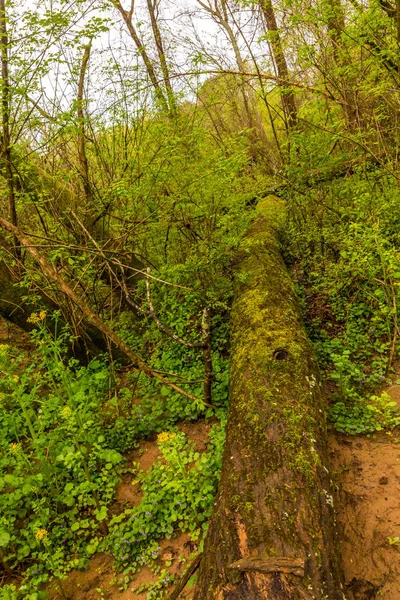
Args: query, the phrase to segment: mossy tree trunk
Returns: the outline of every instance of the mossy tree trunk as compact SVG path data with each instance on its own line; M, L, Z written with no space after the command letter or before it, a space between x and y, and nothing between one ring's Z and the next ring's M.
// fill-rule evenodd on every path
M257 216L242 247L232 314L232 346L230 400L226 442L220 485L209 527L194 600L218 599L321 600L343 599L340 568L334 530L334 513L326 443L324 404L319 386L318 371L302 323L294 287L280 254L278 237L285 218L283 202L275 197L268 197L259 207Z

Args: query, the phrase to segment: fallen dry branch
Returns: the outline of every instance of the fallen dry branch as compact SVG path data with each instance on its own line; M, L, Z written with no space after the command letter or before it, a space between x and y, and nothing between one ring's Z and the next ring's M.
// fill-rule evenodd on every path
M0 227L13 234L39 264L44 274L57 285L58 289L66 295L81 311L86 318L95 325L97 329L111 341L132 363L136 369L142 371L148 376L153 377L180 394L193 401L200 402L204 404L210 405L203 401L198 399L166 379L150 367L137 355L132 350L104 321L98 317L82 297L81 298L59 274L55 268L37 250L31 243L28 236L18 228L2 218L0 218Z
M186 586L189 580L196 571L199 565L203 553L199 553L193 560L185 571L183 575L174 589L171 593L165 600L176 600L179 596Z

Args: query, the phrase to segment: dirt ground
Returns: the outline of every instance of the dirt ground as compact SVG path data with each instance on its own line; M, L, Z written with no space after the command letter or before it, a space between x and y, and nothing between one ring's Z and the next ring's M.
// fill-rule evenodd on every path
M332 435L330 439L331 460L338 489L336 507L340 536L342 540L342 551L343 565L347 589L356 600L372 600L376 598L384 600L400 600L400 430L392 434L378 433L374 439L361 436ZM395 385L387 390L400 409L400 385ZM398 537L399 543L393 543Z
M331 438L331 451L332 463L337 475L336 479L339 486L336 508L342 547L343 565L347 589L352 592L356 600L368 600L376 598L387 600L400 600L400 544L390 544L389 540L400 536L400 444L394 443L390 437L380 433L374 441L361 437L346 438L341 436Z
M63 590L68 600L130 600L134 599L141 600L146 600L147 592L140 593L137 589L144 584L149 584L157 581L158 577L148 568L143 568L123 590L124 585L123 576L116 574L113 568L113 558L100 552L91 560L89 568L84 571L75 570L70 573L67 579L62 582ZM161 552L159 563L163 567L167 561L172 563L168 573L179 578L185 570L185 561L190 555L192 544L187 535L182 534L171 540L164 540L160 542ZM50 593L49 600L62 600L63 596L60 589L53 585ZM194 587L190 586L181 595L182 600L188 600L192 598Z

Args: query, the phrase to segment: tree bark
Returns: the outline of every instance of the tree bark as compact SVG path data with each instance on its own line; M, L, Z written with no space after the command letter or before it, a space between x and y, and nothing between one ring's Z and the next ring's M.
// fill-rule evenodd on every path
M241 249L232 315L232 339L230 401L226 440L220 484L209 526L194 600L222 599L237 600L343 600L342 581L334 528L334 513L326 441L324 406L319 385L318 371L302 324L294 287L281 257L278 238L285 221L284 203L272 195L259 204L258 215Z
M273 6L271 0L261 0L260 5L266 24L268 31L271 35L270 39L274 62L275 62L277 74L284 82L282 86L281 94L283 110L285 115L285 121L288 129L292 128L296 125L297 119L297 111L294 94L292 90L284 87L289 85L289 72L281 40Z
M80 173L82 178L84 193L87 205L85 210L90 211L92 208L92 199L93 197L89 174L89 165L86 152L86 145L85 138L86 134L85 129L84 104L84 86L90 55L92 42L91 41L84 47L78 84L77 105L78 131L78 155L80 167Z
M18 223L16 205L14 180L11 157L10 124L10 86L9 82L8 39L6 20L5 0L0 0L0 33L1 55L1 64L2 80L1 84L2 112L2 151L5 167L5 176L6 180L8 197L9 217L12 224L16 226ZM21 250L17 239L14 238L15 245L14 252L18 259L21 255Z

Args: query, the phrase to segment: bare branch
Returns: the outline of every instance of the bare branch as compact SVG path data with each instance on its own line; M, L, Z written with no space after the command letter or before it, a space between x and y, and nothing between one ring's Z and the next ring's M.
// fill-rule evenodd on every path
M44 274L51 280L56 283L59 290L80 309L83 315L96 326L99 331L109 338L112 343L132 362L135 369L142 371L148 376L156 378L164 384L180 394L193 401L202 403L206 406L205 402L189 394L185 391L160 375L150 367L137 355L130 348L112 329L97 316L84 299L80 297L60 275L57 271L36 249L32 247L29 238L18 228L4 219L0 217L0 227L7 231L11 232L28 251L40 266Z
M396 7L391 4L392 3L387 0L379 0L379 3L381 7L391 19L396 17Z

